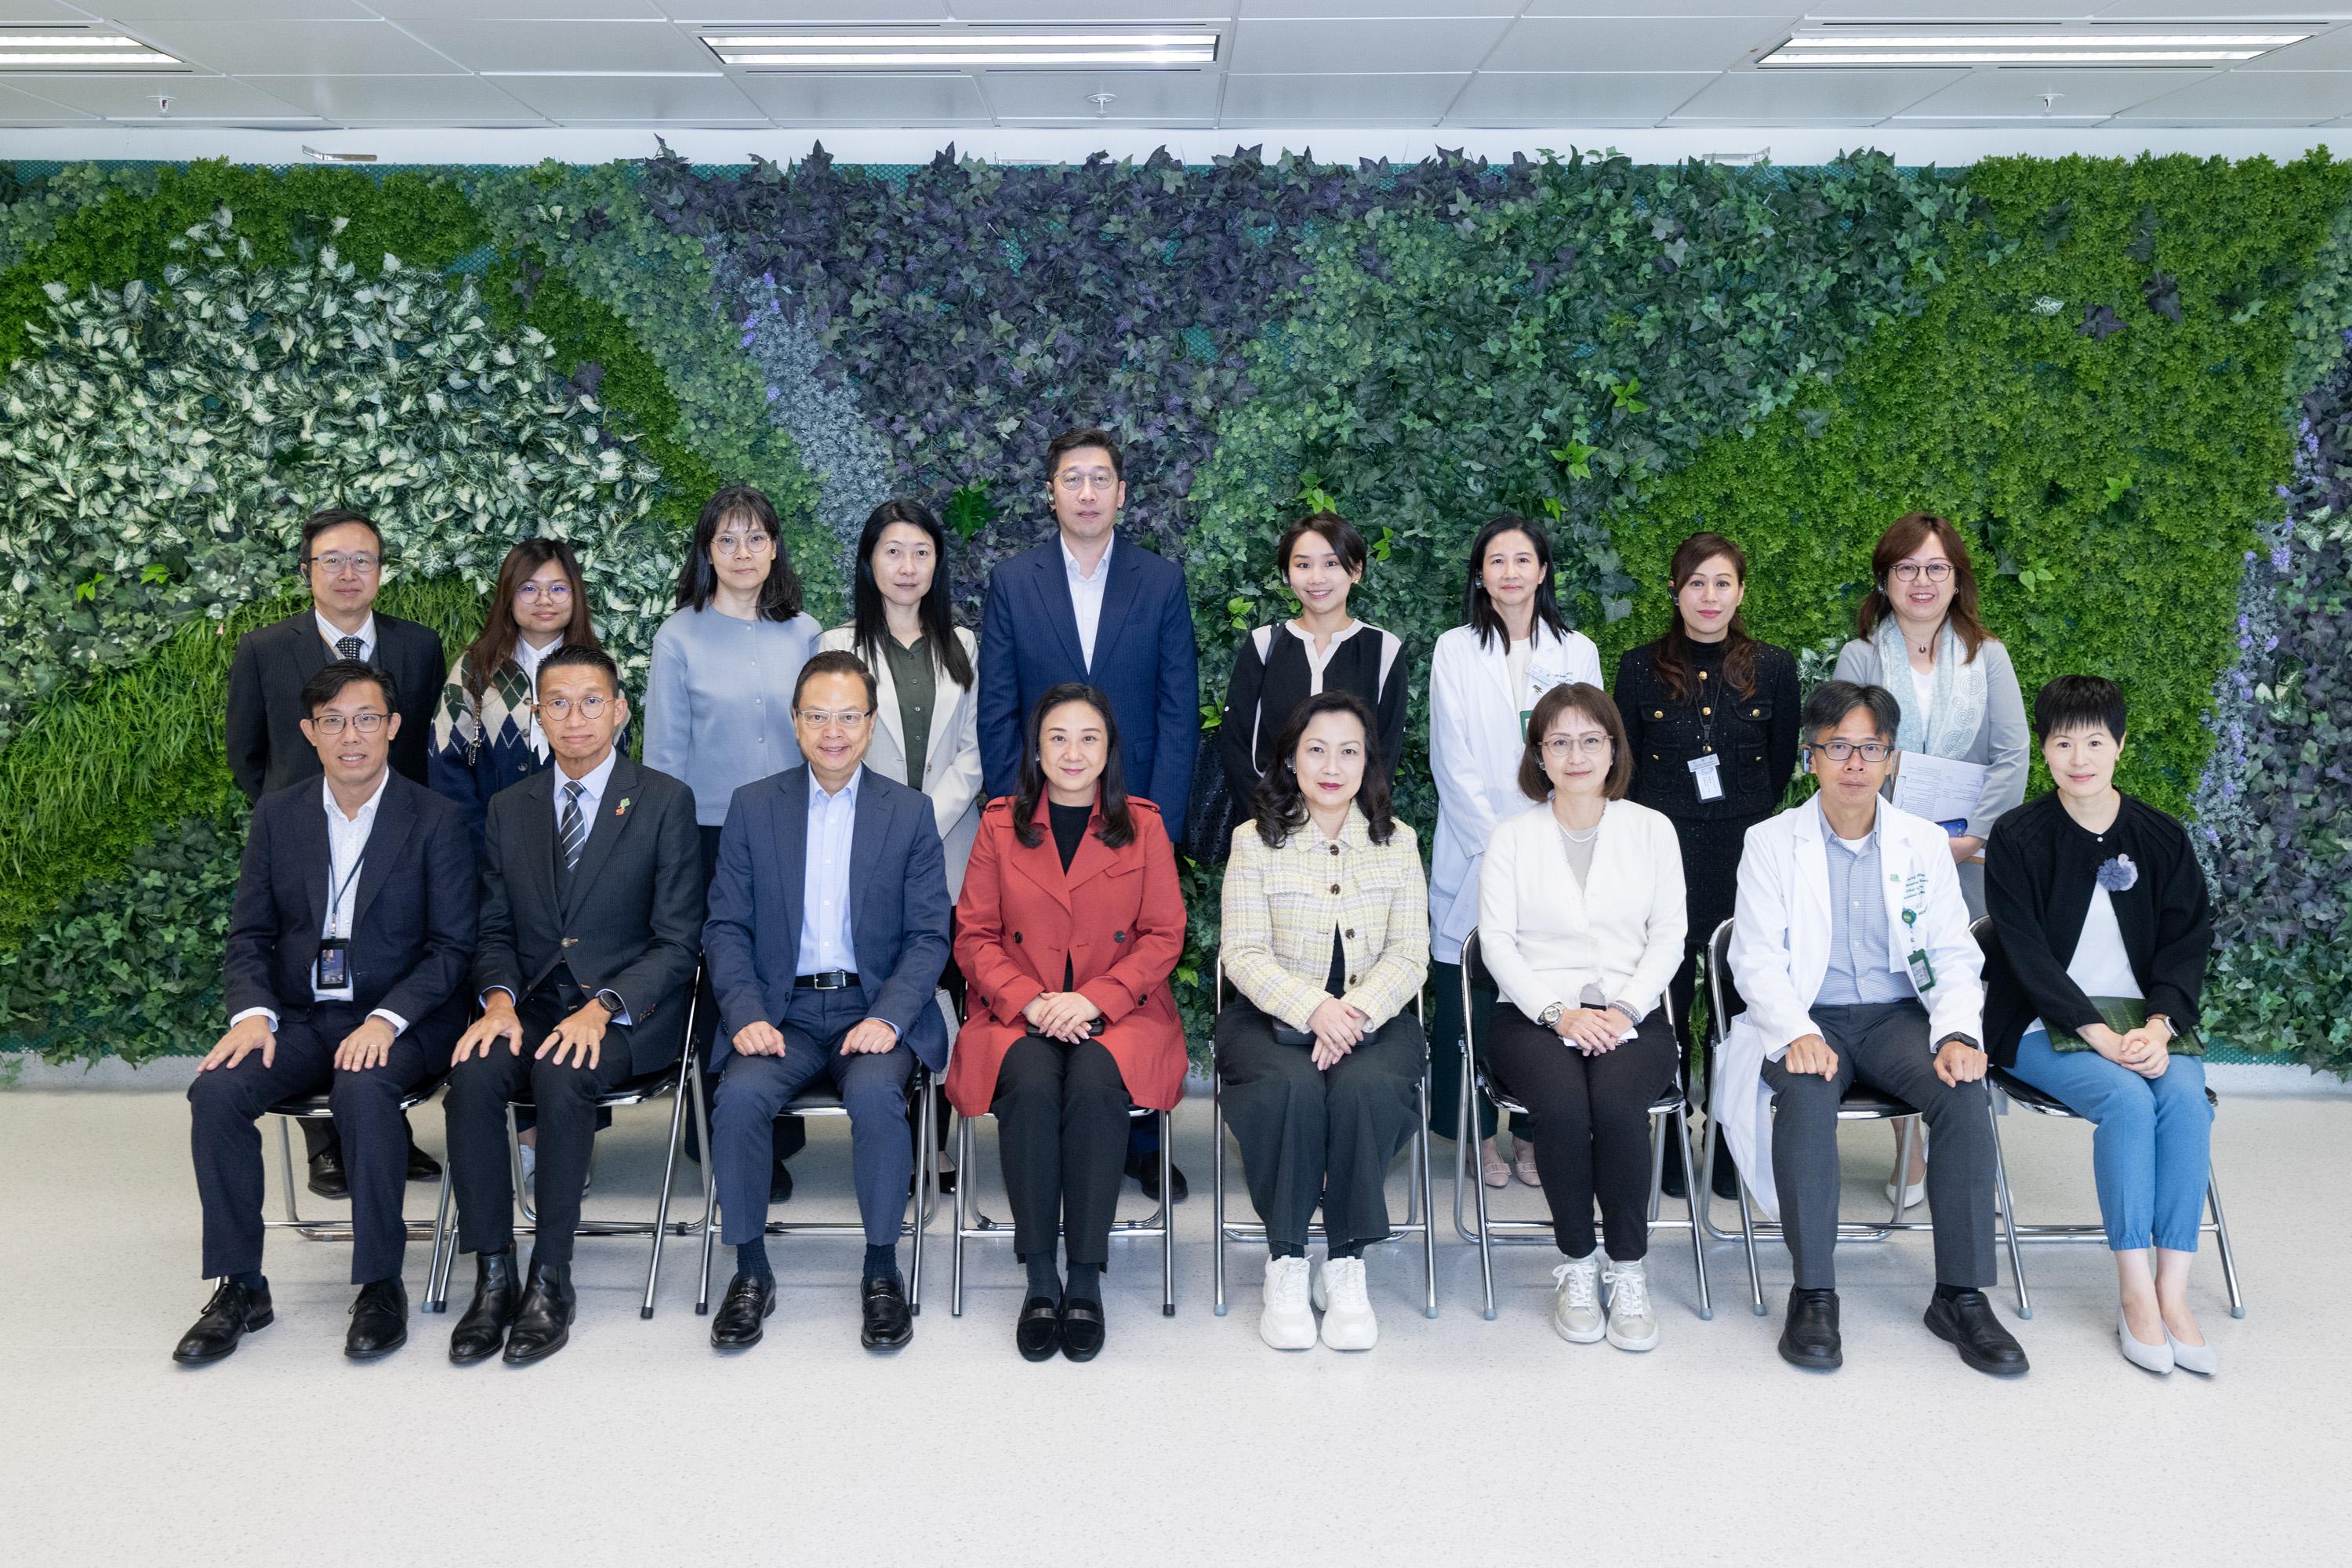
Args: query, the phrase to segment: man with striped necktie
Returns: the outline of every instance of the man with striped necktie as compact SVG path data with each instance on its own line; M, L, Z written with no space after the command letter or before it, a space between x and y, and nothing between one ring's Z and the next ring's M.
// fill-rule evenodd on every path
M555 765L493 796L486 818L482 919L473 978L484 1012L457 1042L445 1109L461 1249L478 1254L476 1294L451 1334L450 1359L463 1365L502 1352L510 1365L539 1361L565 1344L576 1308L570 1265L595 1132L599 1096L679 1058L705 910L693 796L682 781L633 763L614 745L630 713L613 659L596 647L572 644L549 654L539 668L535 710ZM520 1097L532 1101L538 1116L537 1230L528 1275L516 1269L507 1105Z

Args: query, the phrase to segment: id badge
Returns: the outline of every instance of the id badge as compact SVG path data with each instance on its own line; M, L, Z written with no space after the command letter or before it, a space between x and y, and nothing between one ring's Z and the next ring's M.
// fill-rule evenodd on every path
M1923 994L1934 989L1937 981L1928 954L1924 948L1912 950L1906 961L1911 980L1916 990Z
M1719 775L1720 755L1708 753L1689 761L1686 765L1696 781L1698 799L1702 802L1712 802L1723 799L1724 790Z
M350 988L352 983L348 965L349 943L341 939L321 940L319 950L316 971L316 984L320 990L339 990Z

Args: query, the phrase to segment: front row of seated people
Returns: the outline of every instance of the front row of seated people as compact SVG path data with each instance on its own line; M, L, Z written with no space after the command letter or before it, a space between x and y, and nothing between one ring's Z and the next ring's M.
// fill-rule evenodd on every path
M916 1171L906 1106L919 1061L963 1115L995 1115L1026 1290L1013 1327L1024 1357L1092 1360L1107 1340L1101 1283L1131 1118L1178 1104L1186 1046L1171 988L1187 923L1173 852L1156 807L1127 794L1111 704L1087 685L1055 686L1033 708L1017 792L987 806L955 910L954 958L969 990L953 1062L935 989L950 956L950 907L938 829L923 796L863 767L877 693L855 655L819 653L800 671L792 716L805 763L735 793L704 909L698 835L685 786L614 749L629 711L606 654L566 646L542 663L536 707L557 764L491 801L478 878L457 808L387 767L400 720L391 675L353 660L329 663L303 689L304 729L325 774L263 798L245 851L226 957L228 1026L190 1089L205 1277L221 1282L174 1358L215 1362L274 1316L262 1261L260 1115L286 1100L323 1095L346 1147L352 1201L351 1357L382 1356L405 1342L403 1098L446 1068L451 1180L477 1287L450 1339L452 1361L533 1363L564 1345L577 1311L570 1265L601 1096L678 1060L698 952L719 1008L710 1162L734 1272L710 1330L719 1349L756 1344L777 1300L765 1243L774 1119L820 1080L845 1104L862 1227L861 1342L890 1352L913 1333L897 1258ZM1760 1212L1780 1218L1795 1268L1779 1352L1801 1368L1839 1366L1837 1110L1856 1085L1896 1098L1926 1119L1936 1281L1925 1323L1977 1370L2011 1375L2028 1363L1984 1293L1994 1279L1992 1063L2096 1122L2094 1170L2120 1283L2120 1348L2150 1371L2214 1369L2185 1295L2202 1208L2210 1120L2192 1028L2210 933L2203 879L2179 824L2113 787L2126 713L2112 682L2066 676L2042 689L2033 717L2057 789L1997 827L1987 854L1994 938L1979 954L1944 831L1884 799L1900 714L1884 689L1827 681L1802 710L1814 798L1748 831L1729 959L1740 1005L1726 1034L1711 1111ZM1368 1350L1378 1341L1364 1252L1391 1235L1385 1177L1411 1134L1428 1048L1414 1005L1430 970L1426 889L1412 828L1393 817L1374 714L1355 694L1323 691L1294 712L1225 871L1214 1063L1268 1252L1258 1331L1276 1349ZM1496 1087L1534 1111L1536 1161L1559 1251L1553 1323L1568 1341L1645 1352L1661 1339L1645 1270L1653 1105L1678 1090L1677 1049L1664 994L1685 947L1684 868L1671 823L1625 798L1631 761L1616 705L1584 682L1552 688L1530 713L1518 780L1530 806L1496 826L1479 881L1479 946L1501 995L1487 1051ZM528 1268L517 1267L505 1111L526 1098L539 1118L538 1224ZM1318 1209L1326 1247L1319 1269L1307 1256Z

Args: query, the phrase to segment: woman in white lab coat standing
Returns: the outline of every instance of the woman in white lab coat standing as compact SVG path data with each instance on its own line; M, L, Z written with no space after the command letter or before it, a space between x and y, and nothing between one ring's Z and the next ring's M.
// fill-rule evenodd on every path
M1433 846L1430 911L1435 1024L1431 1036L1433 1131L1452 1137L1456 1128L1464 1016L1460 965L1465 939L1477 922L1480 868L1487 843L1499 821L1526 809L1517 777L1528 716L1544 692L1565 683L1602 684L1597 648L1590 638L1565 626L1557 605L1550 544L1541 527L1525 519L1506 514L1485 526L1473 542L1467 564L1465 624L1442 634L1434 646L1431 677L1431 763L1441 803ZM1506 1185L1512 1171L1496 1146L1493 1111L1482 1100L1477 1105L1481 1176L1490 1187ZM1539 1185L1526 1125L1515 1120L1518 1175L1529 1186ZM1473 1000L1482 1038L1496 993L1483 988Z

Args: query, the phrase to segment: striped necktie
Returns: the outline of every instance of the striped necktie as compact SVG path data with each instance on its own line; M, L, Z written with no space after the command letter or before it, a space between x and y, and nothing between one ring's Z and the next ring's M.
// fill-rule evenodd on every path
M564 786L566 801L560 826L560 844L564 870L568 876L574 870L587 835L586 823L579 802L585 786L579 781L567 781Z

